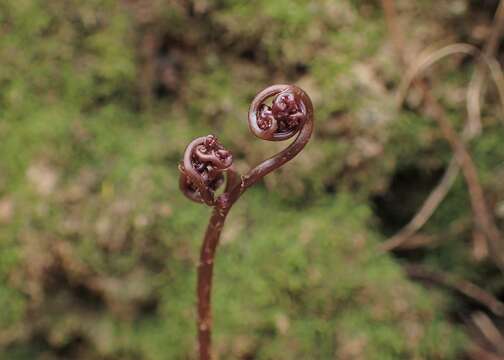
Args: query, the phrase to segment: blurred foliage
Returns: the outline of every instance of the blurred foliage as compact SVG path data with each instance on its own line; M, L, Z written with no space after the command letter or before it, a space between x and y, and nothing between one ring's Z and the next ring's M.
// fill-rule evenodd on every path
M296 82L312 96L317 113L315 138L298 158L267 178L236 205L227 223L217 259L215 298L215 348L222 359L457 359L466 346L465 336L449 314L459 308L447 293L424 289L405 278L396 258L377 252L376 245L409 219L450 159L450 151L434 124L409 110L396 117L390 90L399 80L380 7L375 1L267 1L193 0L63 1L18 0L0 3L0 312L0 354L7 359L185 359L195 357L195 263L209 210L189 202L179 194L177 164L187 143L194 137L213 132L234 152L238 169L243 171L286 145L267 144L252 137L246 125L247 106L255 93L273 82ZM425 230L444 239L441 243L411 255L435 268L452 270L497 292L503 291L504 283L489 263L476 263L470 254L471 215L463 181L459 181ZM482 38L472 34L471 2L403 2L401 7L414 51L443 38L465 37L478 44ZM493 97L484 114L486 133L472 147L484 184L496 208L504 202L503 131L499 126ZM444 102L457 126L463 122L463 91L470 66L455 59L446 61L435 68ZM490 22L492 12L482 10L479 17Z

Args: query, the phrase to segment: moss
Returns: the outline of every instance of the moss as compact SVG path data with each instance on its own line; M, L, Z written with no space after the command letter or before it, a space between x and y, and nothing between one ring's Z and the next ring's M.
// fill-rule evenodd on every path
M244 170L278 150L284 144L267 144L250 136L245 119L248 105L255 92L271 82L296 82L312 95L316 108L316 134L302 155L247 193L232 211L217 259L215 298L215 345L221 358L290 359L305 358L380 359L403 358L457 359L467 343L462 331L445 315L452 303L445 293L426 290L406 279L394 257L375 251L384 236L370 199L387 189L397 172L414 165L431 174L447 165L451 154L434 124L410 110L394 116L393 97L387 88L400 80L385 39L385 27L378 6L367 1L192 2L188 5L153 3L140 11L112 1L25 1L0 4L2 35L0 39L0 139L0 201L8 211L0 213L0 306L8 310L0 319L0 353L7 358L144 359L191 358L194 348L194 272L201 238L210 210L188 202L179 193L176 166L189 139L214 131L234 153L238 169ZM460 237L447 231L450 225L471 219L463 180L458 181L425 230L448 239L421 259L432 267L452 271L475 281L487 280L488 265L475 265ZM503 133L499 132L493 102L483 116L489 130L471 145L485 186L499 202L501 186L492 172L501 165ZM152 30L160 44L153 66L157 80L162 65L178 80L175 87L157 95L158 82L151 84L152 95L142 94L142 38ZM458 89L467 78L448 65L441 93ZM444 100L455 124L460 127L464 112L452 98ZM406 204L418 202L418 183L412 183ZM140 96L153 96L153 106L142 110ZM487 285L498 292L503 282L493 275ZM470 226L465 227L462 238L470 240ZM414 11L432 12L430 7Z

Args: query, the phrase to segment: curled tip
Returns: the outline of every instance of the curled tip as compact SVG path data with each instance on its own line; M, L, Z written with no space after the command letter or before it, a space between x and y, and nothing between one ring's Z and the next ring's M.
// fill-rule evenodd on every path
M222 146L214 135L209 135L194 140L188 145L185 151L183 160L179 167L181 173L179 182L180 190L190 199L197 202L202 202L212 206L214 203L214 193L224 182L224 172L232 166L233 161L232 154Z
M258 137L265 140L276 141L280 141L288 139L297 134L307 121L311 121L313 116L313 108L312 103L308 95L301 89L294 85L273 85L258 93L252 102L249 110L248 121L250 130ZM271 106L265 102L273 97Z

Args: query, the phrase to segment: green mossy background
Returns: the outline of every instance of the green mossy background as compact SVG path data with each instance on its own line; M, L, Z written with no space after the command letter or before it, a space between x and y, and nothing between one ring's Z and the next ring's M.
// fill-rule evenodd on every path
M471 254L471 210L462 178L423 231L443 240L400 257L379 252L376 246L409 220L452 156L434 123L410 109L395 114L393 91L401 77L387 34L380 3L366 0L319 1L141 0L116 1L8 0L0 3L0 330L0 359L193 359L195 355L195 265L209 210L188 201L179 192L177 165L189 140L213 132L234 154L238 169L244 171L286 145L261 142L250 134L246 122L247 107L256 92L273 83L295 82L311 95L316 109L315 136L302 154L246 194L232 211L224 232L216 264L214 304L216 354L222 359L460 359L470 344L460 317L472 305L446 292L411 282L400 267L409 257L434 269L446 270L473 281L498 295L504 293L504 281L489 261L475 261ZM480 46L484 40L473 28L490 24L496 2L446 1L398 1L411 52L448 40L465 40ZM485 134L470 146L495 213L504 206L504 135L494 91L491 87L484 111ZM456 58L443 61L434 68L436 89L457 127L465 119L462 96L474 64Z

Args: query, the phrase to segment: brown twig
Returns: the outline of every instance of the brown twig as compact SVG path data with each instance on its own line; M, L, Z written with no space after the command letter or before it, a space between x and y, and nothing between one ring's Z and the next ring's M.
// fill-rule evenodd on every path
M475 231L484 231L492 250L498 250L502 247L500 234L485 203L482 190L478 180L474 164L462 141L451 126L442 108L431 94L425 81L416 79L419 73L440 59L450 54L460 52L470 54L478 51L473 46L465 44L455 44L446 47L428 57L414 66L407 74L398 91L398 104L402 105L408 89L411 84L421 89L424 95L425 103L430 110L454 152L454 158L440 183L431 194L413 219L398 233L381 245L382 250L388 251L400 245L418 231L430 217L449 191L459 171L459 166L462 166L471 197L471 201L476 220L479 225ZM404 64L406 63L402 37L396 21L397 17L393 0L381 0L384 10L389 30L394 43L399 60ZM502 1L496 16L496 22L498 30L493 32L488 47L494 50L496 40L500 35L500 26L503 8ZM464 130L464 137L469 138L475 136L476 130L469 117ZM500 268L504 266L504 253L500 255L493 255L494 259ZM494 79L497 85L502 99L501 85L494 73ZM492 72L491 61L483 54L482 58L489 66ZM475 239L484 238L477 233ZM470 99L468 96L468 110Z
M472 343L470 349L468 353L469 358L475 360L504 360L504 357L488 351L480 346L479 345Z
M146 110L151 110L153 103L153 86L156 76L156 54L161 46L159 32L155 24L158 22L156 9L154 2L147 0L124 0L123 3L129 11L133 20L133 24L136 28L136 32L138 35L137 41L138 67L138 93L141 107Z
M486 91L485 82L487 73L485 63L484 61L480 61L477 65L468 90L468 100L467 105L469 120L470 123L475 132L481 131L481 111L482 101L484 100ZM504 30L504 0L501 0L495 14L492 27L492 30L484 46L483 52L483 56L493 61ZM501 86L498 81L496 84L500 94L502 103L502 92L500 88ZM490 72L492 75L492 66L488 64L490 68Z
M500 332L493 322L485 313L479 311L471 315L471 319L473 323L479 330L488 343L491 344L496 353L504 357L504 336Z
M443 109L437 101L428 90L428 85L423 80L420 84L428 111L436 121L442 132L445 138L450 145L457 161L462 170L468 189L477 228L486 235L491 257L499 268L504 271L504 241L494 221L492 212L490 212L485 199L483 189L479 181L476 167L470 155L463 142L453 128Z
M504 99L502 90L503 82L502 77L498 79L499 74L496 75L494 69L495 56L504 28L504 0L500 0L499 4L493 20L492 30L485 44L480 61L477 64L468 89L467 98L468 129L471 129L471 138L478 135L482 132L481 115L481 109L485 96L486 88L487 68L489 69L499 92L501 103L504 109ZM479 230L475 230L473 238L473 254L476 259L482 259L488 255L488 247L484 237Z
M452 289L461 294L475 301L489 309L493 313L498 316L504 316L504 304L496 298L494 296L478 286L466 280L457 279L445 273L431 271L420 265L413 265L405 265L405 270L408 276L412 278L431 282Z
M381 0L383 11L384 9L385 18L389 34L392 40L396 54L398 60L403 66L407 64L406 53L404 50L404 39L403 34L397 21L397 13L395 5L394 0Z
M455 181L459 171L458 164L453 158L448 168L442 178L440 182L428 197L422 206L409 223L393 236L380 245L381 251L390 251L398 247L410 238L423 227L446 196ZM397 59L403 67L407 66L406 52L404 48L404 42L403 33L400 28L397 21L397 12L395 6L394 0L381 0L382 6L384 10L388 31L394 45ZM403 80L397 93L397 107L401 108L405 99L407 90L418 74L422 69L421 62L415 67L411 67L415 70L410 71L411 76L406 76Z
M459 167L455 159L452 159L440 182L427 198L419 210L410 221L410 222L399 231L380 245L380 249L383 251L390 251L404 245L408 239L412 239L417 232L424 226L444 199L454 183L459 173Z
M431 66L442 59L455 54L460 54L477 57L488 66L491 76L499 92L502 107L504 110L504 76L499 64L494 60L490 58L486 58L476 47L468 44L452 44L420 56L410 67L403 78L398 88L396 98L396 103L397 109L402 108L409 89L413 84L416 78L420 77ZM455 158L452 158L448 167L439 183L424 202L420 209L408 224L402 228L399 232L381 244L382 251L389 251L401 246L418 231L429 219L447 195L457 176L460 169ZM466 121L462 134L462 139L466 141L478 135L468 118ZM468 104L472 102L471 95L468 90L467 99Z
M190 199L213 207L213 211L206 231L201 249L197 283L198 313L198 342L199 356L201 360L211 359L211 331L212 327L211 306L211 297L214 260L220 237L226 218L233 205L246 190L268 174L292 159L303 149L310 139L313 129L313 107L310 99L304 91L293 85L273 85L256 95L251 105L248 118L250 130L259 138L271 141L287 140L297 134L296 139L284 150L259 164L244 176L239 176L232 167L232 156L212 135L196 139L187 146L183 162L179 167L181 172L180 183L181 191ZM224 181L225 173L227 182L224 192L216 198L214 194L217 189ZM265 105L268 98L274 98L271 106Z

